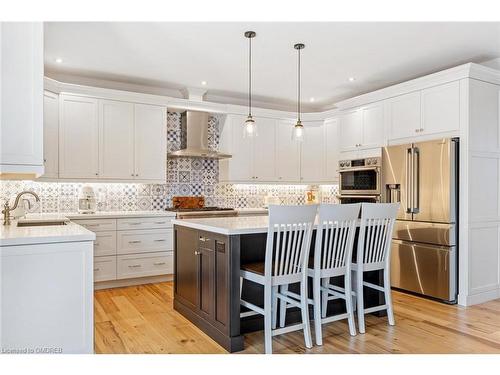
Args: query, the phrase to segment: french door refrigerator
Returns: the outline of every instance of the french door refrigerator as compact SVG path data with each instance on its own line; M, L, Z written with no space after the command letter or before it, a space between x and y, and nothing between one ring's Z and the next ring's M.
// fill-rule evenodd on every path
M386 202L400 202L400 207L394 229L391 252L391 283L393 287L436 298L449 303L455 303L457 295L457 274L458 244L457 240L458 194L458 139L450 138L388 147L383 149L382 172L382 200Z

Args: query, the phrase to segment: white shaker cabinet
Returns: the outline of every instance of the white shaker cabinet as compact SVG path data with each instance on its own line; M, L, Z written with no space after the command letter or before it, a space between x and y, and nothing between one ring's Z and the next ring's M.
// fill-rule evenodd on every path
M228 115L226 121L222 136L228 139L223 140L224 147L233 156L229 159L220 160L220 176L222 181L247 182L253 180L253 163L252 159L253 149L253 144L250 138L243 137L243 125L246 117L239 115Z
M280 182L296 182L300 181L300 144L292 139L292 131L294 123L290 121L283 120L278 122L277 127L276 152L277 168L277 180Z
M39 22L0 22L0 133L0 174L8 174L36 176L43 174L43 43L43 24Z
M59 131L59 95L45 90L44 96L43 135L44 165L44 171L43 178L57 178L59 171L58 151L59 147L58 143Z
M421 127L421 100L420 91L398 96L387 100L386 105L386 109L388 125L389 139L394 139L412 137L418 134Z
M166 174L166 108L153 105L135 104L135 119L134 123L135 141L135 167L134 178L142 180L152 180L165 181Z
M353 110L342 114L339 119L340 123L340 145L341 151L350 151L357 150L360 144L362 144L363 132L363 116L361 110Z
M61 178L89 178L94 179L99 177L99 137L98 100L94 98L60 94L60 122L59 145L59 173Z
M277 180L276 173L276 149L275 145L276 141L276 120L267 118L256 118L256 122L258 123L258 136L252 139L253 147L253 154L252 179L256 181L262 181L269 182Z
M324 124L325 128L325 133L326 149L325 153L326 161L326 169L325 174L327 182L338 183L338 172L339 150L339 146L340 142L339 137L339 118L334 118L332 119L327 119Z
M301 171L300 182L318 182L326 180L326 156L325 131L323 121L316 121L312 122L304 122L304 139L301 145Z
M105 100L99 100L99 107L100 116L99 127L99 177L107 179L130 179L135 177L134 168L134 105L130 103L124 102Z
M439 133L457 130L459 129L460 113L460 92L459 81L455 81L450 83L422 90L421 93L422 117L422 121L420 133L429 134Z

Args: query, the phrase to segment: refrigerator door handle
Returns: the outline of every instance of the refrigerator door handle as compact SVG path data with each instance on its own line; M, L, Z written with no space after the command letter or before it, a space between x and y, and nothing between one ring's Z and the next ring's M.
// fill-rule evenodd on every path
M415 147L411 150L413 151L412 160L412 176L413 174L412 183L412 213L416 214L419 213L419 202L420 190L419 186L420 174L420 152L419 148Z
M412 189L413 185L412 160L412 148L407 148L406 153L406 187L405 191L406 205L406 213L412 213L412 204L411 200L413 194L410 194L410 189Z

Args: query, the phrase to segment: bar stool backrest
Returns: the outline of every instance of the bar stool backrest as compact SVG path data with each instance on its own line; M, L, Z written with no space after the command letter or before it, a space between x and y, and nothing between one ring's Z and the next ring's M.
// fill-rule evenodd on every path
M364 265L365 270L374 270L388 267L390 260L391 241L394 224L399 207L399 203L361 203L361 219L357 252L357 265Z
M265 268L265 277L279 277L284 278L299 275L303 273L309 253L310 248L312 231L318 209L318 205L279 206L272 204L269 208L269 224L266 247Z
M317 226L314 260L314 269L323 271L325 273L329 272L333 275L335 271L339 271L350 267L350 262L352 257L353 243L361 205L362 204L324 204L320 205L319 211L318 228Z

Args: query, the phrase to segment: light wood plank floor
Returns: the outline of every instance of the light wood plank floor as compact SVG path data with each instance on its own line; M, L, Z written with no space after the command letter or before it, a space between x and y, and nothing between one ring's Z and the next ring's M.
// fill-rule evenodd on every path
M483 304L467 308L446 305L394 291L393 295L396 320L396 326L389 327L385 318L367 316L367 333L353 337L349 336L346 322L336 322L324 326L324 346L315 346L311 349L305 349L302 333L296 332L276 337L272 340L274 353L500 353L500 299ZM173 299L172 282L161 283L97 291L95 293L95 353L226 353L226 351L173 309L172 304ZM243 353L263 353L263 332L256 332L245 336L245 349Z

